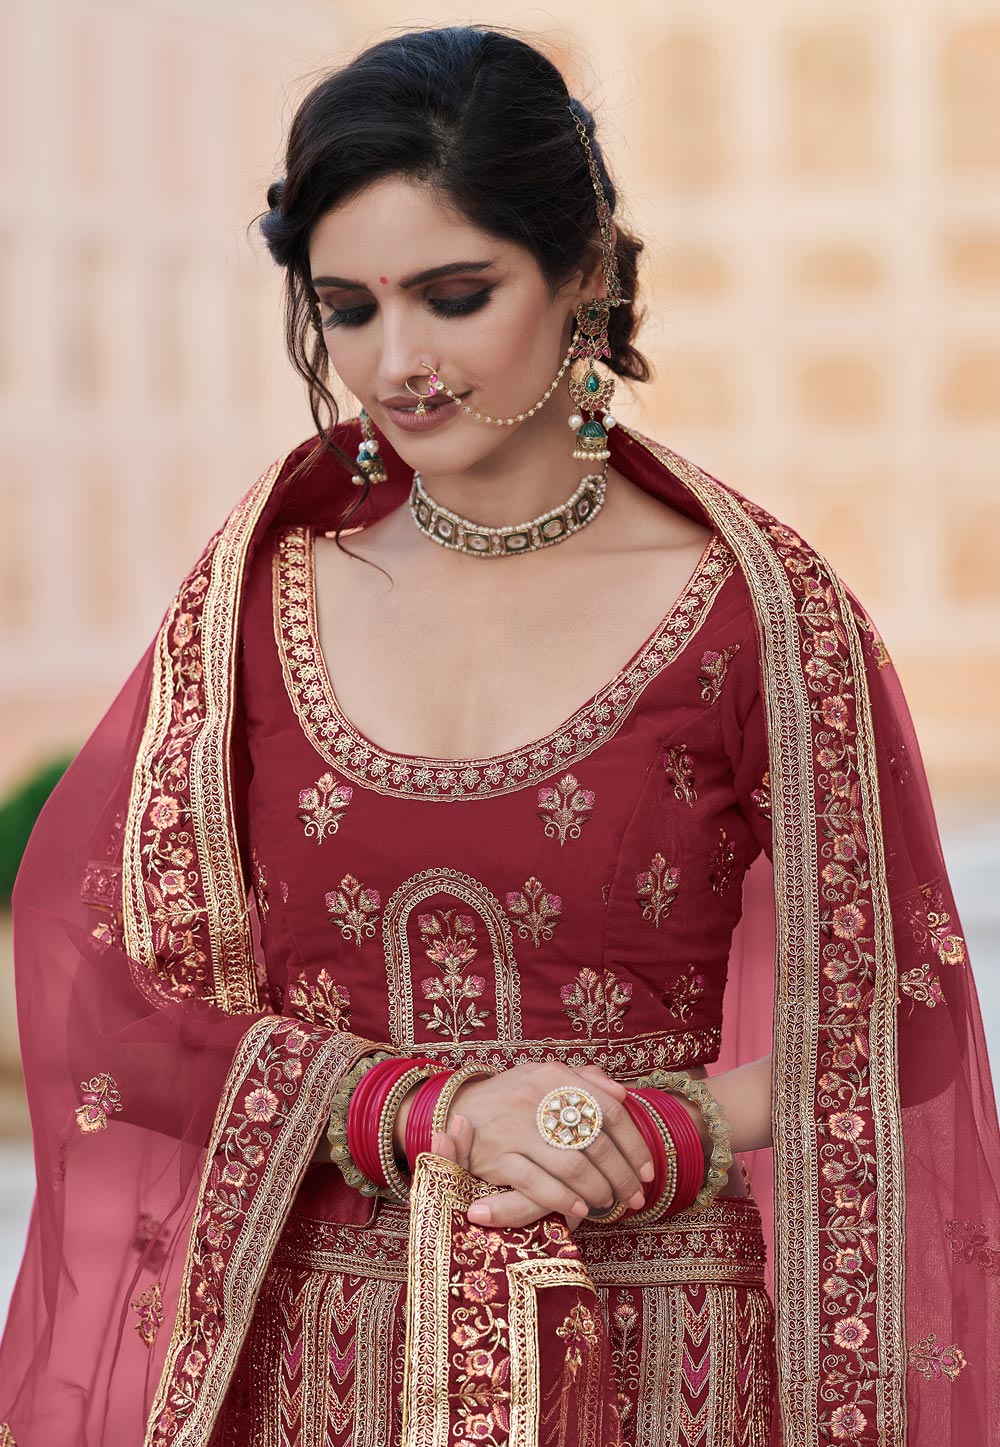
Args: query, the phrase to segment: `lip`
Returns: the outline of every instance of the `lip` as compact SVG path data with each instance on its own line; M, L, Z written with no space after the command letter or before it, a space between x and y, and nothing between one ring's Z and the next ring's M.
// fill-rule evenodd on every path
M443 425L457 414L460 409L459 402L449 400L445 402L437 402L431 406L420 416L383 403L383 409L391 421L404 432L424 432Z

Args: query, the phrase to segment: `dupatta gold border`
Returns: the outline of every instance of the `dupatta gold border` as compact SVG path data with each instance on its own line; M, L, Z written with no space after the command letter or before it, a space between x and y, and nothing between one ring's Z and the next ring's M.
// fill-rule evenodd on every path
M906 1436L904 1285L905 1281L903 1145L896 1048L897 975L886 877L870 698L858 626L842 584L822 557L769 515L672 450L625 426L622 430L674 474L693 494L735 553L746 579L757 615L768 726L773 815L776 930L772 1117L774 1150L777 1359L784 1447L813 1447L834 1420L837 1439L904 1447ZM819 798L808 690L803 669L803 631L790 578L770 526L815 566L836 599L850 657L854 698L860 823L867 840L872 926L872 988L867 1023L869 1050L868 1077L876 1166L872 1217L878 1246L873 1288L866 1303L874 1322L876 1361L861 1385L843 1366L859 1359L833 1347L820 1315L825 1244L820 1229L820 1171L816 1095L821 1019L821 908L818 861Z
M240 1013L259 1008L249 918L234 818L230 770L237 639L247 551L257 523L292 448L261 474L208 543L168 608L155 640L148 712L136 758L124 832L122 882L123 933L127 954L146 967L151 981L168 994L205 995L227 1012ZM171 860L157 848L158 832L151 810L157 789L161 800L169 777L171 802L188 814L195 855L182 898L188 928L183 952L173 953L168 945L171 901L162 884ZM187 759L186 772L179 778L168 771L167 760Z

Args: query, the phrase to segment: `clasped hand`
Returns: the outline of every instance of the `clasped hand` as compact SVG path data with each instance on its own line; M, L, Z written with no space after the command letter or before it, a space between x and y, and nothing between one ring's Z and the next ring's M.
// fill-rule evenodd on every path
M571 1230L593 1207L600 1212L623 1200L636 1210L644 1204L644 1187L655 1175L649 1150L625 1108L626 1089L594 1065L571 1069L554 1062L522 1064L488 1078L473 1078L460 1087L452 1103L447 1133L433 1133L432 1151L453 1160L480 1179L509 1189L477 1200L468 1212L471 1221L498 1226L526 1225L553 1211L562 1213ZM572 1085L585 1089L599 1102L603 1117L601 1133L585 1149L563 1150L544 1141L537 1128L536 1117L539 1101L553 1089Z

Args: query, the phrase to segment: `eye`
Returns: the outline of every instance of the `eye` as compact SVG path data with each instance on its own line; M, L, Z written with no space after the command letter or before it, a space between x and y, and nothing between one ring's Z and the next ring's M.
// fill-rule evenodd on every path
M445 317L452 317L466 315L479 310L488 303L494 286L488 286L469 296L456 299L431 298L428 304L436 314ZM349 309L332 308L330 314L323 323L323 327L327 329L342 326L357 327L363 325L375 310L374 305L369 304Z

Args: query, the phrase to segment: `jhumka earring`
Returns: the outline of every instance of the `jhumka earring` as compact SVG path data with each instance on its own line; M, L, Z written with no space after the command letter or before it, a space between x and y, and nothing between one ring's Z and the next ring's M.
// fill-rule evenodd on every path
M585 461L607 460L610 456L606 429L615 425L617 419L608 411L615 387L614 376L602 379L594 365L597 358L611 356L607 332L610 310L608 300L595 298L578 306L576 314L577 331L575 335L568 385L570 396L579 409L567 420L577 439L572 455L574 459ZM581 361L586 365L583 377L573 375L574 364ZM584 411L603 412L601 422L594 417L585 421Z
M360 413L361 428L364 439L360 443L356 461L359 471L352 475L351 482L362 487L366 482L373 484L383 482L388 478L384 462L379 453L379 443L374 433L369 415L363 407Z

